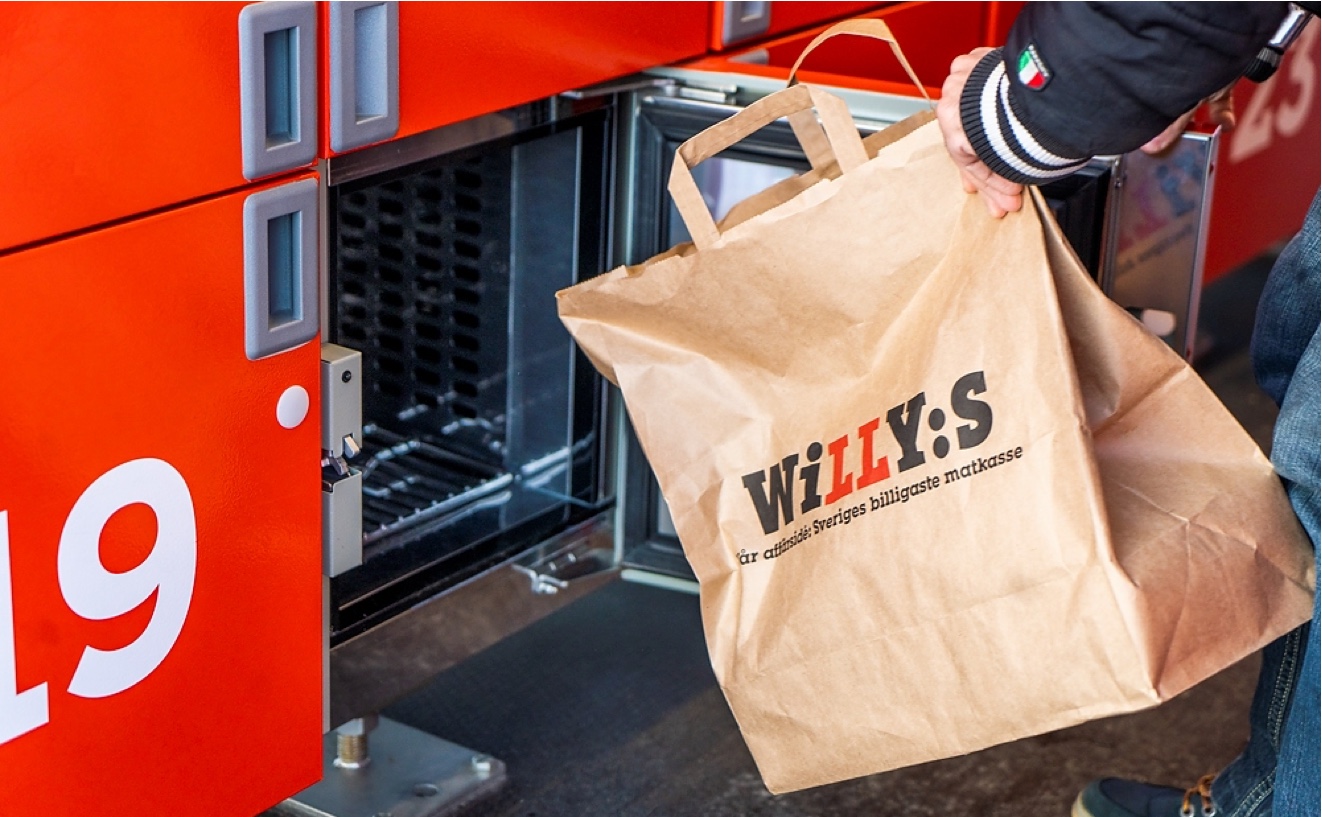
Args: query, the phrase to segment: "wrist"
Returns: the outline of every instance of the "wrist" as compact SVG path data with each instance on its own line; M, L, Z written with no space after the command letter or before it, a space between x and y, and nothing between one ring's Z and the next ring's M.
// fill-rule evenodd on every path
M1010 86L1012 81L1005 68L1002 49L995 49L984 56L972 69L960 95L960 120L969 143L980 160L996 175L1018 184L1039 184L1072 174L1085 165L1089 157L1075 158L1061 156L1043 146L1043 142L1020 117L1014 104Z

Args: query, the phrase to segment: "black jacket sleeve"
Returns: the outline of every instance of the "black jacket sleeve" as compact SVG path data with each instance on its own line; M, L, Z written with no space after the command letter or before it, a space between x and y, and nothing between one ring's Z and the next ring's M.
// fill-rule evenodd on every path
M1122 153L1138 148L1203 99L1237 80L1288 13L1286 2L1122 2L1110 3L1032 2L1018 16L1004 47L987 55L972 72L961 96L961 116L967 136L981 159L997 174L1020 183L1039 183L1072 173L1093 155Z

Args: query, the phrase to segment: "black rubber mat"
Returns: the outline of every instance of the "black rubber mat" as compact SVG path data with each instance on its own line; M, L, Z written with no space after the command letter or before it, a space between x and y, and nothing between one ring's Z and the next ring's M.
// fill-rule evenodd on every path
M1246 737L1246 712L1255 677L1254 661L1243 663L1156 710L1093 723L961 757L778 797L765 790L706 661L696 598L621 582L586 598L462 664L386 712L388 716L505 761L510 781L501 792L464 810L463 817L823 817L854 815L921 817L1066 817L1073 795L1093 777L1108 774L1137 775L1151 780L1188 783L1232 758Z
M483 815L627 814L630 802L668 777L668 746L649 752L646 736L698 700L714 694L723 708L703 643L698 601L694 596L617 582L466 661L383 714L449 740L495 756L506 763L511 783L499 797L464 814ZM700 750L706 733L714 729L726 735L736 727L728 711L716 710L691 726L692 750ZM651 766L654 774L641 774L639 764Z

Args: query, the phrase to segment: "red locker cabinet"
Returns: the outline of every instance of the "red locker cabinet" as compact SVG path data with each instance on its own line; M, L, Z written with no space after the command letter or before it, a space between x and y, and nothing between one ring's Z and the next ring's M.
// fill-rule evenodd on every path
M387 3L370 1L324 4L325 54L323 115L328 123L322 153L328 156L394 137L405 137L445 125L702 54L707 47L710 5L692 2L607 2Z
M1293 235L1301 226L1309 204L1317 191L1322 162L1318 149L1320 134L1319 85L1319 21L1313 19L1290 48L1277 71L1261 85L1241 79L1234 92L1238 126L1222 137L1203 280L1209 283Z
M319 778L321 769L322 657L319 430L319 344L315 342L316 180L311 176L213 198L0 257L0 372L0 443L7 461L0 473L0 778L0 813L7 815L133 815L184 812L222 817L249 817Z
M820 24L859 15L889 4L880 2L848 2L836 0L828 2L804 2L800 0L757 0L750 2L739 0L724 2L712 2L711 51L719 52L731 47L745 46L753 42Z
M315 84L315 8L259 15L247 46L241 45L240 22L246 4L234 3L0 3L0 163L7 169L0 176L0 252L243 185L252 179L310 164L316 151L315 119L302 122L289 111L298 106L297 93L314 93ZM262 129L246 138L260 155L256 168L245 168L244 127ZM304 66L307 70L294 82L285 81Z

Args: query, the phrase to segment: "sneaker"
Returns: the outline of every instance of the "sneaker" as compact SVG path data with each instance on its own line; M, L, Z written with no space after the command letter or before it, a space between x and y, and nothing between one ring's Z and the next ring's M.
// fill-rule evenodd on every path
M1211 785L1214 775L1201 778L1196 786L1187 790L1146 784L1128 780L1109 778L1095 781L1087 786L1075 801L1071 811L1071 817L1213 817L1218 813L1211 797Z

